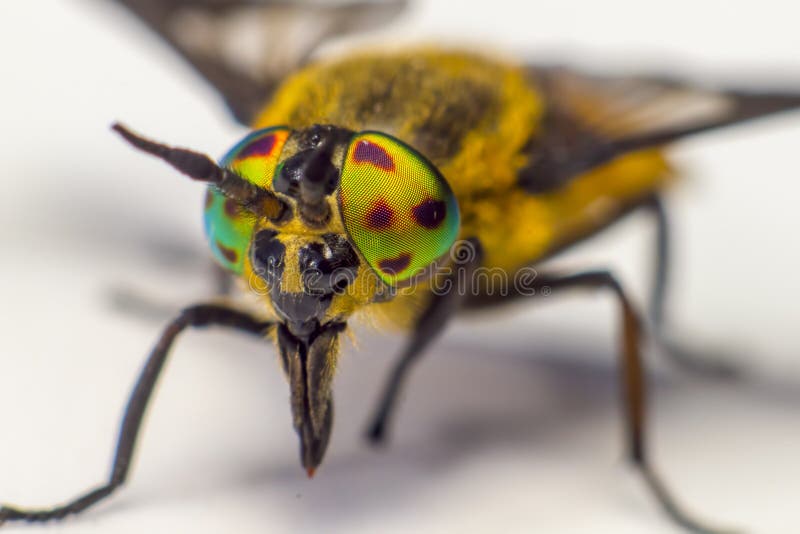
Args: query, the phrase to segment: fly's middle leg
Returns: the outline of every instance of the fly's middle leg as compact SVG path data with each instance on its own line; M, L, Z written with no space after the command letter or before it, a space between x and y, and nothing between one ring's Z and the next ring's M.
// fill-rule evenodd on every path
M732 357L717 350L693 345L677 338L671 328L668 305L670 281L670 268L672 252L670 224L663 200L657 193L646 200L643 206L653 216L655 224L654 248L652 253L653 261L650 299L648 307L648 317L652 325L652 335L662 353L677 367L706 376L724 378L740 375L740 369L731 361Z

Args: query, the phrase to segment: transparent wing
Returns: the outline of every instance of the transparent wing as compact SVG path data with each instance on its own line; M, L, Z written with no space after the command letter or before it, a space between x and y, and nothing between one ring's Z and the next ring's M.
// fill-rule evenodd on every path
M236 119L247 125L285 75L304 63L319 45L330 38L377 27L390 21L406 7L407 0L354 0L337 2L318 0L115 0L134 13L195 68L198 73L220 92Z
M546 109L541 135L531 141L532 163L521 172L520 183L529 191L538 192L557 187L579 174L629 152L658 146L695 134L800 107L800 91L768 91L707 88L667 78L649 77L604 77L585 74L562 67L533 67L530 72L545 97Z

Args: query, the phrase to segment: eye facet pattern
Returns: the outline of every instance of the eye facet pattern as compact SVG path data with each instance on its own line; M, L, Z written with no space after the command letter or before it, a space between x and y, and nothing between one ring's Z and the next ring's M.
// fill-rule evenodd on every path
M287 127L278 126L254 131L239 142L221 159L220 164L233 170L248 181L262 188L269 188L272 181L280 154L291 131Z
M249 213L238 206L236 202L226 198L213 187L209 187L206 194L204 217L204 227L214 258L223 268L237 274L242 272L244 259L256 219Z
M214 257L222 267L236 274L241 274L256 220L252 215L238 205L236 201L225 197L212 186L206 192L204 216L205 231ZM220 161L220 165L231 169L244 179L260 187L266 188L271 184L279 156L290 131L284 127L276 127L254 131L234 146Z
M358 250L380 279L392 286L407 280L444 255L459 235L460 218L457 201L450 187L432 163L406 144L386 134L378 132L361 132L352 139L343 163L339 191L340 210L347 233Z

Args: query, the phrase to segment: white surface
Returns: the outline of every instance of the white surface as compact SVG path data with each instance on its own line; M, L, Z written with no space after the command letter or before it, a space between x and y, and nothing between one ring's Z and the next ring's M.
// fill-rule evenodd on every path
M415 371L396 422L393 444L387 451L372 451L359 438L399 339L366 335L361 350L347 349L336 381L337 423L328 456L313 482L299 468L283 380L270 347L221 331L186 334L175 351L150 415L129 485L106 504L70 521L50 528L49 532L279 532L433 532L654 533L678 531L662 517L640 482L622 462L613 349L615 319L607 297L578 295L532 308L521 306L497 318L455 325ZM0 2L1 93L3 188L0 197L0 296L0 500L23 505L49 505L71 497L105 478L120 413L133 379L162 323L113 311L108 300L112 288L131 288L174 309L209 294L200 216L202 189L127 147L107 130L116 118L156 138L219 154L243 133L229 122L219 101L153 39L106 2ZM800 257L797 246L800 116L793 114L683 144L674 155L692 177L671 197L678 238L673 299L676 322L694 337L734 349L753 373L744 383L719 384L661 370L654 373L653 446L657 463L678 496L705 517L760 533L795 533L800 526L800 423L800 337L797 333ZM788 1L732 3L678 1L658 4L625 0L594 2L440 2L423 4L388 34L406 39L468 39L538 57L555 58L559 50L590 66L640 64L668 70L678 64L694 75L734 75L753 84L768 76L800 82L798 4ZM639 296L646 285L647 220L635 218L563 260L572 266L610 264ZM38 530L12 525L2 532Z

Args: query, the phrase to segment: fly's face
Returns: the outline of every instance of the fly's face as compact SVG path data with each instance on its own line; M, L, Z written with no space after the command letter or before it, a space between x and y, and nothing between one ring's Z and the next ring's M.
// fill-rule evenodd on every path
M361 295L348 290L359 276L361 262L347 240L342 235L330 233L319 236L303 236L280 233L270 228L255 232L250 248L250 288L267 297L277 319L286 325L290 332L299 337L308 337L322 325L332 322L344 322L347 318L346 310L356 304L359 296L365 299L371 298L374 285ZM348 305L340 301L347 300L357 301ZM332 306L335 298L338 306Z
M214 256L223 267L245 279L249 289L260 295L278 323L277 341L283 365L290 383L294 425L301 439L301 459L310 473L322 461L332 424L331 384L338 352L338 338L352 312L366 305L390 299L399 285L410 284L448 251L459 233L459 213L455 196L436 168L408 145L380 132L354 132L333 126L319 125L296 132L282 126L259 130L247 136L223 157L220 164L268 196L269 204L259 213L215 186L210 186L206 198L205 227Z
M301 461L310 474L322 460L332 428L332 404L331 385L338 353L338 336L345 328L347 318L342 305L334 306L334 301L353 300L347 290L358 276L361 265L355 252L343 236L331 232L318 236L280 233L273 229L256 230L251 243L249 258L251 277L250 285L266 298L278 321L277 340L282 366L290 382L293 423L301 441Z
M344 320L359 306L389 298L395 286L412 284L418 275L447 252L459 233L458 205L452 191L434 166L414 150L391 136L377 132L353 132L332 126L315 126L298 132L279 127L255 131L238 144L222 159L221 164L267 195L278 205L267 216L255 214L215 186L210 186L206 200L206 230L214 256L223 267L245 278L253 289L266 294L278 317L300 328L310 321ZM312 296L320 301L311 306Z
M377 284L362 283L354 287L355 279L363 280L370 274L347 237L339 212L335 193L338 189L342 156L353 133L328 126L319 126L293 133L285 128L273 128L256 132L247 137L222 159L222 163L247 180L275 197L282 207L271 217L252 217L239 207L225 212L226 199L213 198L220 193L210 189L212 201L206 215L206 224L212 249L223 265L243 277L251 290L262 296L275 315L295 336L308 336L325 323L345 321L354 308L373 300L379 288ZM233 250L237 263L232 262L222 254L227 249Z
M205 202L205 228L214 257L224 268L243 279L251 290L260 296L275 322L274 330L283 365L290 384L294 427L301 438L301 460L310 475L322 460L333 424L331 387L339 346L339 336L353 312L366 305L391 299L399 285L411 287L450 250L459 233L459 208L452 190L434 165L411 147L389 135L374 131L355 132L329 125L317 125L299 131L280 126L254 131L231 149L217 165L202 154L149 141L116 124L115 129L135 147L163 159L191 178L210 183Z

